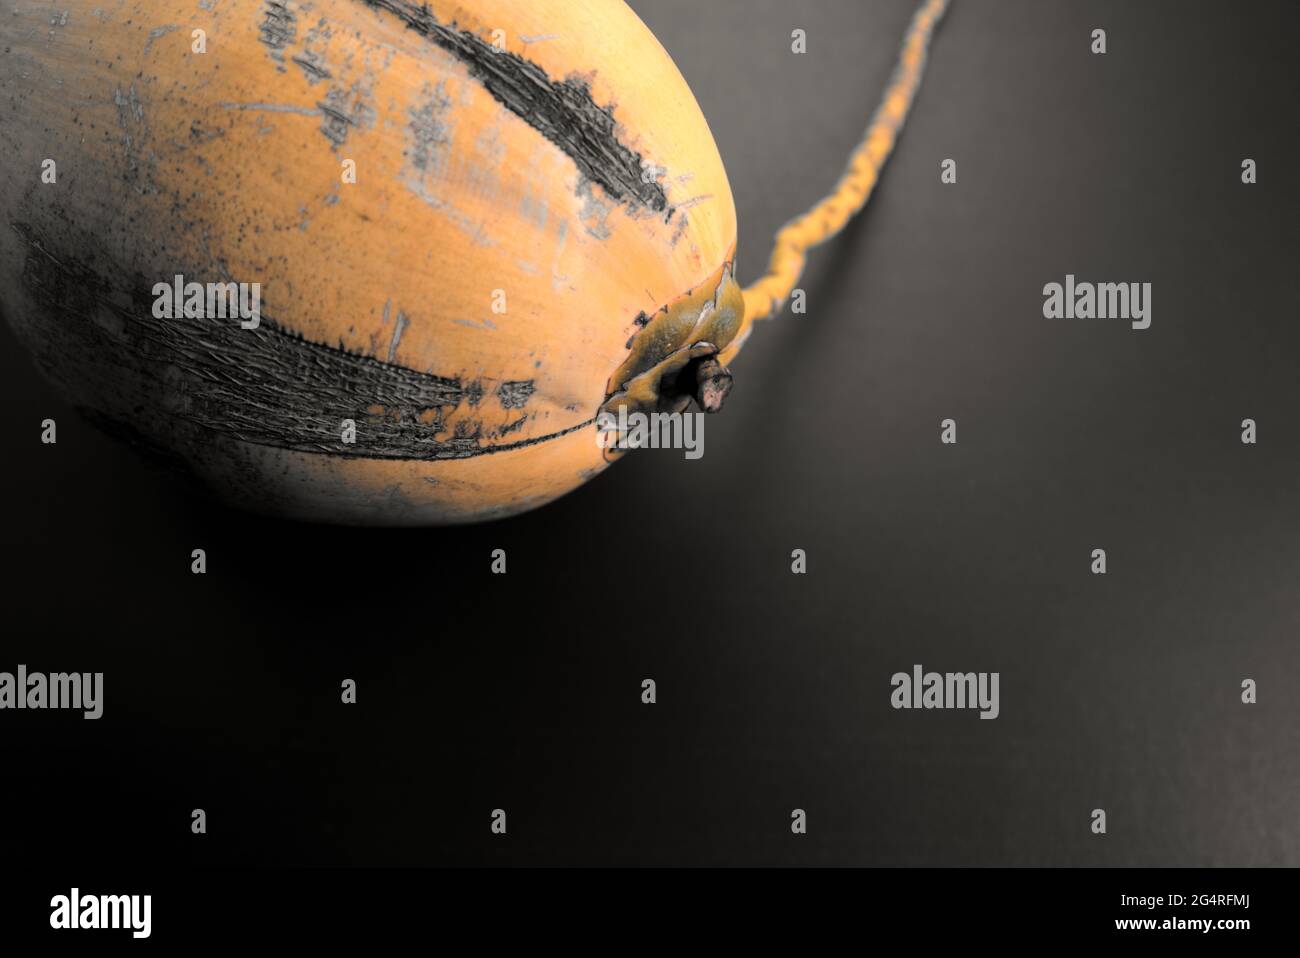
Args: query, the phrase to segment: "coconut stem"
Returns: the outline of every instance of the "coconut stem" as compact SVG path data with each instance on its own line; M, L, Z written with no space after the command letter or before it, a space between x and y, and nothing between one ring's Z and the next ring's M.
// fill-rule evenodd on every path
M798 281L805 267L807 250L834 237L867 202L906 118L921 80L931 35L947 8L948 0L926 0L915 14L905 37L898 64L884 96L849 164L833 192L805 214L789 223L778 232L767 273L744 292L746 323L778 314Z

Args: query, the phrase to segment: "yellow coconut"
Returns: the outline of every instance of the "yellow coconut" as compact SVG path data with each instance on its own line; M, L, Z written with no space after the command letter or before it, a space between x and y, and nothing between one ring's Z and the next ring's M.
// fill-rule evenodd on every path
M859 159L871 182L843 190L837 211L785 233L770 275L745 295L733 277L737 218L726 174L703 114L668 54L622 0L221 0L64 1L9 0L0 26L0 308L56 387L104 427L183 467L234 504L278 515L345 523L424 524L471 521L517 513L553 500L603 470L613 458L598 422L602 410L681 411L693 397L712 410L725 394L729 363L755 318L779 307L808 246L832 234L865 200L916 84L899 69L905 99L883 108L889 141L866 139Z

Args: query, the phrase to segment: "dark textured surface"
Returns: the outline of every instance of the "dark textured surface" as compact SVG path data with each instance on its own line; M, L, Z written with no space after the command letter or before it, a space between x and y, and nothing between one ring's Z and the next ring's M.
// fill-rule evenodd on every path
M474 409L483 401L484 382L437 376L349 352L340 346L312 342L259 314L257 327L244 328L243 322L200 324L182 314L189 294L176 295L175 317L155 317L150 283L139 276L125 306L115 302L113 282L62 249L54 249L27 224L12 224L26 245L22 282L35 303L41 304L43 323L31 338L42 343L41 358L57 380L80 375L73 385L86 407L101 410L113 430L149 436L153 445L188 442L189 428L270 447L376 459L458 459L499 452L545 441L589 424L585 422L545 436L510 443L507 438L527 417L494 427L472 420L457 423L449 440L432 438L449 430L444 417L463 402ZM525 410L535 388L533 380L502 381L486 401L508 410ZM339 424L346 420L364 424L350 443L343 442ZM91 373L69 374L63 365L70 356L93 356L95 360L66 364ZM162 409L149 407L155 396L163 396ZM228 300L234 316L237 295Z
M663 188L647 171L642 158L620 140L610 104L595 104L588 84L576 75L563 78L549 77L538 64L512 53L500 50L482 38L453 24L441 24L424 5L400 0L358 0L373 8L399 18L411 29L462 61L471 74L505 107L528 122L572 159L584 176L601 185L612 199L643 205L672 219Z
M737 381L723 414L708 418L704 458L639 452L554 506L506 523L435 531L340 530L271 522L198 502L72 416L3 331L6 624L0 669L105 671L105 717L0 713L8 856L137 862L457 863L1300 864L1300 539L1294 274L1297 244L1296 10L1286 4L956 2L936 43L916 109L866 216L810 263L807 313L760 326L732 368ZM738 200L741 280L757 275L774 230L833 183L888 77L912 4L832 0L637 0L635 6L677 61L711 121ZM889 676L920 662L928 669L1001 671L1001 716L891 710ZM1065 277L1154 283L1152 328L1043 319L1041 287ZM509 837L489 834L490 809L509 811ZM59 445L38 444L40 420L58 418ZM1092 27L1108 29L1109 54L1087 52ZM1090 835L1088 813L1106 807L1110 834ZM359 705L339 705L342 678L359 681ZM1259 705L1238 703L1243 677L1259 681ZM208 810L210 835L189 834L193 807ZM939 420L958 420L959 444L940 445ZM1243 417L1259 421L1259 445L1238 442ZM1108 550L1109 575L1088 574L1094 547ZM809 835L789 834L793 807L808 810ZM1239 184L1240 160L1258 160L1259 184ZM209 574L189 574L191 549L207 549ZM958 159L959 184L940 185L939 163ZM808 55L788 53L793 28L809 31ZM509 575L488 573L494 548L508 550ZM808 575L790 574L791 549L808 550ZM645 677L658 681L658 705L639 704Z

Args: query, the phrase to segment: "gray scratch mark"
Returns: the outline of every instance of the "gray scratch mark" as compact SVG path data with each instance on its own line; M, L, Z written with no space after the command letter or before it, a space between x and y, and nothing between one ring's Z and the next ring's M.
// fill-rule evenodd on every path
M307 55L294 55L290 60L300 67L307 79L310 86L324 79L329 79L333 76L323 65Z
M555 257L551 269L552 290L559 291L570 278L566 275L560 274L559 270L560 264L566 245L568 233L568 220L561 220L557 229L557 236L558 240Z
M677 205L677 209L682 210L686 210L691 208L713 198L713 194L703 194L687 200Z
M448 121L448 113L451 103L446 91L445 80L439 82L436 89L425 83L421 91L422 103L416 108L408 109L410 140L410 147L407 157L421 179L429 173L439 177L444 173L448 154L454 137L454 128Z
M179 29L179 25L175 24L166 24L150 31L143 51L147 56L154 41L169 33Z
M499 387L497 392L500 403L505 408L509 409L522 408L526 406L535 389L534 379L526 381L511 381L503 382Z
M317 103L324 117L320 130L331 143L334 151L345 142L351 129L373 127L376 117L375 112L369 101L369 90L360 83L355 83L347 90L337 87L330 88L322 102Z
M396 351L399 345L402 335L409 324L409 320L403 312L399 310L397 314L395 326L388 353L387 362L391 364L395 362Z
M453 323L474 329L483 330L495 330L497 327L489 320L485 320L480 324L469 320L455 319Z
M577 193L582 200L581 221L586 232L595 239L603 241L608 239L612 233L607 221L614 208L613 204L601 200L594 192L592 182L580 177Z
M305 107L287 104L261 103L232 103L228 102L220 104L223 108L246 111L291 113L312 116L321 116L323 111L319 108Z
M264 18L260 27L259 40L271 51L270 56L278 62L277 70L285 72L283 51L296 40L296 17L289 8L288 0L266 0L263 11Z

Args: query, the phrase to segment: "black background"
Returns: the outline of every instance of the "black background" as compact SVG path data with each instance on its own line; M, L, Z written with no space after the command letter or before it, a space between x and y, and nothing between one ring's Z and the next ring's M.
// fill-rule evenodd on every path
M388 531L305 526L234 513L193 497L76 418L42 381L7 329L0 333L6 576L2 670L105 672L105 716L11 711L0 715L6 856L105 864L1300 864L1300 643L1296 327L1298 21L1294 3L956 1L937 37L914 114L866 215L810 263L807 314L761 324L733 367L738 381L724 414L708 420L704 459L640 452L560 502L515 520L469 528ZM758 273L775 230L833 184L890 74L913 4L854 0L633 0L676 61L708 116L737 197L742 281ZM1001 672L1001 716L891 710L889 676L912 667ZM1083 280L1153 282L1153 325L1043 319L1041 287L1069 273ZM509 575L489 574L492 549L508 550ZM43 418L58 419L58 445L38 443ZM1091 549L1107 549L1109 574L1089 574ZM489 811L507 810L509 835L490 834ZM1239 443L1244 417L1259 422L1259 445ZM358 680L358 705L339 704L343 678ZM939 422L957 419L959 444L941 445ZM190 834L190 809L207 811L209 834ZM808 575L790 574L791 549L808 551ZM1107 29L1109 53L1089 53L1092 28ZM659 704L640 704L641 679L657 680ZM1259 162L1259 184L1240 183L1242 158ZM191 549L207 550L208 575L190 574ZM1238 701L1245 677L1259 681L1258 705ZM809 834L790 834L794 807L808 810ZM1094 807L1108 810L1108 835L1089 832ZM958 184L940 184L940 162L958 160ZM790 54L792 29L808 31L808 54Z

